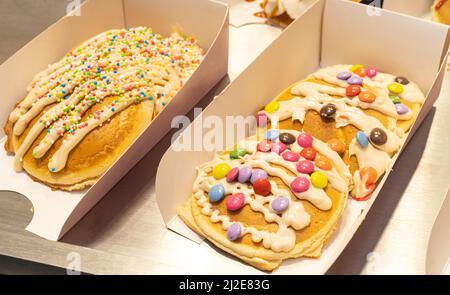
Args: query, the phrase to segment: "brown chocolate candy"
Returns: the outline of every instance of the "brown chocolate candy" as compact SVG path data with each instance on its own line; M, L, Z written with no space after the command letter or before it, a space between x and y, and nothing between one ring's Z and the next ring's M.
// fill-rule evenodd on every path
M387 141L387 135L385 131L380 128L376 128L372 130L370 134L370 141L374 144L379 146L384 145Z
M287 145L289 145L293 144L296 140L295 136L289 133L281 133L279 136L279 140L283 143Z
M399 76L400 77L396 77L395 79L395 83L396 82L403 85L408 85L410 82L407 78Z
M332 119L335 114L337 110L335 105L333 104L328 104L324 106L323 106L320 111L320 116L325 119Z

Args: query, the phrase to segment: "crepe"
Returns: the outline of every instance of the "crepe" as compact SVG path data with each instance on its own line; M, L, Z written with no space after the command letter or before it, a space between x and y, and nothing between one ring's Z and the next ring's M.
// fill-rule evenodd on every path
M14 155L14 169L19 172L25 170L34 180L39 181L55 189L68 190L80 190L95 183L98 178L109 169L112 165L146 128L154 118L172 99L202 60L202 50L192 38L184 37L176 33L166 38L154 33L150 28L139 27L130 29L114 30L103 33L87 41L35 77L28 88L28 95L16 105L4 127L5 132L8 137L5 146L6 151Z
M319 257L323 246L336 228L347 198L350 175L347 167L338 154L318 139L312 139L312 145L318 153L317 158L322 159L332 166L323 168L313 167L318 175L327 178L327 184L323 187L315 186L314 177L298 171L297 163L307 161L302 157L286 160L287 153L297 154L303 149L295 142L282 146L280 151L275 143L270 151L262 152L258 147L264 140L260 141L257 137L251 137L237 144L236 149L245 154L237 159L232 159L234 152L216 155L214 160L198 167L198 176L194 185L193 194L183 206L179 207L178 213L188 226L211 241L217 246L259 269L271 271L279 266L283 260L302 256L311 257ZM238 193L245 194L245 206L231 212L227 204ZM261 195L254 180L260 176L270 182L270 192ZM231 169L227 176L218 179L212 170L225 163ZM214 185L222 185L225 191L223 197L217 201L210 200ZM236 239L230 240L230 228L233 224L241 227L241 232ZM290 133L296 139L302 133L292 130L280 130L280 137ZM294 184L299 178L308 183L308 188L299 189ZM289 204L283 211L273 203L280 202L280 198ZM239 169L239 174L235 180L230 180L230 174ZM245 179L244 170L252 169L252 174Z
M435 1L431 9L432 11L433 20L440 23L448 25L450 25L450 2L446 0L435 0Z
M358 201L368 201L378 182L392 163L392 157L400 150L425 98L418 86L404 77L381 73L373 68L366 68L361 65L337 65L321 69L305 79L289 87L256 114L257 130L255 135L238 143L225 154L216 154L213 160L197 167L197 178L193 186L193 192L185 204L178 208L178 214L190 228L205 237L221 249L262 270L271 271L280 266L283 260L300 257L320 257L324 247L337 227L349 194ZM260 177L264 179L264 183L253 181ZM279 210L280 204L284 204L283 210Z

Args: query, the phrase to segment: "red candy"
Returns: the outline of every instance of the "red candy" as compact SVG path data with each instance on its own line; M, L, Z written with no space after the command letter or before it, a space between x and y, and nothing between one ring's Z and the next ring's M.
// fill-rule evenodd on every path
M366 190L367 190L365 195L360 197L358 196L353 196L353 200L354 199L358 201L365 201L369 200L373 192L376 188L376 184L369 184L371 185L366 185Z
M266 179L257 179L253 185L253 189L255 193L259 195L266 196L270 194L271 192L271 186L270 182Z
M260 141L262 142L258 143L257 147L257 151L262 152L267 152L271 151L272 147L272 143L269 141Z
M304 148L300 153L301 156L306 159L312 161L316 158L317 154L317 152L312 148Z
M346 96L350 97L354 97L358 95L361 91L361 86L359 85L351 85L346 88Z

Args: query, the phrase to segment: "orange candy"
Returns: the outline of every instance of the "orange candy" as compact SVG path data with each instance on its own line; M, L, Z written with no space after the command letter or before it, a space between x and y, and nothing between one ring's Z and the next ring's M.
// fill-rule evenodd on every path
M376 100L376 96L371 92L367 91L362 91L359 95L359 100L366 103L372 103Z
M346 89L346 96L350 97L354 97L361 93L361 89L360 85L349 85Z
M364 167L360 172L360 176L363 181L366 180L366 184L368 185L376 183L378 177L377 172L373 167Z
M364 67L359 67L357 68L353 71L354 73L362 78L366 77L366 69L365 71Z
M306 159L312 161L316 158L317 152L312 148L304 148L300 153L301 156Z
M336 152L341 155L345 152L346 148L345 144L341 141L338 139L332 139L327 142L327 143L330 148Z
M322 157L317 157L315 161L315 165L320 169L325 170L331 170L332 168L332 164L330 160L326 158L321 156Z

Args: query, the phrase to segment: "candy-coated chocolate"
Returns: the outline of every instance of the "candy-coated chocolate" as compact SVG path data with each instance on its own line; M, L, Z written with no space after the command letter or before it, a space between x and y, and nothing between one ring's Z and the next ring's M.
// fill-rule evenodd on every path
M227 236L229 240L233 241L237 240L240 236L242 231L241 226L238 222L234 223L228 228L227 232Z
M240 168L238 176L238 181L241 183L245 183L249 181L252 174L252 170L251 167L247 166L244 166Z
M343 72L341 72L337 74L337 77L338 79L346 81L348 79L352 76L352 73L345 71Z
M356 69L355 68L354 73L357 75L363 78L366 77L366 70L362 67L360 67Z
M306 160L302 160L296 164L297 171L300 173L305 174L311 174L315 169L314 163L310 161Z
M318 171L311 173L311 182L315 187L323 189L324 188L328 185L328 177L323 173L319 171Z
M362 85L363 83L363 82L362 78L356 75L353 75L352 77L347 80L347 84L348 83L351 85Z
M341 155L345 152L346 148L345 144L340 140L336 138L328 141L327 143L330 148L336 152Z
M317 152L312 148L304 148L300 153L301 156L306 159L312 161L316 158L317 154Z
M267 131L265 135L265 139L273 142L277 141L279 137L280 133L280 131L278 130L273 129L268 131Z
M230 182L228 183L234 182L237 178L239 174L239 168L235 167L236 168L232 168L228 173L226 177L227 182Z
M247 154L247 150L242 148L238 148L234 149L234 150L230 152L230 159L237 159L241 157L243 157Z
M350 85L346 87L346 96L349 97L354 97L360 94L361 90L361 86L359 85Z
M366 73L367 77L372 78L376 77L377 73L378 75L377 69L376 69L372 67L371 67L367 69L366 68Z
M328 159L326 157L320 156L321 157L317 157L315 161L315 165L320 169L325 170L331 170L332 168L332 162Z
M231 211L235 211L239 210L244 207L245 203L245 195L242 193L237 193L227 197L226 201L226 205L227 209Z
M268 113L273 113L277 111L280 107L280 106L279 102L275 101L274 101L272 102L271 102L265 106L265 111Z
M283 159L290 162L296 162L300 159L300 155L291 151L287 151L282 154Z
M365 201L369 200L373 192L376 188L376 184L368 184L370 185L366 185L366 191L365 195L361 196L353 196L353 200L354 199L357 201Z
M354 73L355 71L359 69L364 68L364 66L360 64L356 64L356 65L351 66L349 70Z
M288 208L290 203L290 199L284 196L279 196L272 201L271 206L274 212L281 213L283 212Z
M262 128L267 126L268 118L267 114L264 112L258 112L255 117L256 117L257 126L262 127Z
M286 145L284 143L278 142L274 142L276 143L272 143L272 147L271 151L275 153L279 154L283 153L286 149Z
M372 103L375 102L376 98L376 97L372 92L368 91L362 91L359 95L359 100L362 102L368 103Z
M217 184L213 186L212 186L209 191L208 194L210 201L214 203L220 201L225 195L225 190L222 184Z
M399 115L403 115L408 113L409 112L409 108L405 105L401 103L399 103L395 105L397 112Z
M304 177L298 177L294 179L290 185L292 190L296 193L302 193L308 191L309 187L310 187L310 183L308 179Z
M271 192L271 185L268 179L257 179L253 185L253 188L254 192L258 195L266 196L270 194Z
M253 172L250 180L253 185L258 179L267 179L268 177L268 173L261 169L255 169Z
M398 104L401 103L401 99L397 96L393 95L390 95L389 97L394 104Z
M376 128L372 130L370 134L370 141L374 144L379 146L384 145L387 141L387 135L385 131L383 129L379 128Z
M366 148L368 145L368 141L369 141L367 136L366 135L363 131L358 131L356 134L356 139L358 143L361 147Z
M365 168L361 169L360 174L361 179L367 183L365 184L371 184L376 183L378 177L377 172L373 167L363 167Z
M218 180L224 178L228 173L231 169L231 168L228 164L224 163L223 163L216 165L213 169L213 177Z
M407 78L403 77L399 76L401 77L397 77L395 78L395 82L400 84L403 85L408 85L410 82Z
M302 133L298 136L297 141L297 142L301 147L306 148L312 147L313 141L313 137L308 133Z
M257 147L257 151L262 152L267 152L271 151L272 147L272 143L269 141L264 140L259 143L258 143Z
M335 105L333 104L327 104L321 108L320 112L320 116L325 119L329 119L333 118L333 117L336 113L337 109Z
M283 143L287 145L290 145L294 143L296 139L295 140L295 136L289 133L281 133L279 137L279 140Z
M402 93L403 93L404 89L402 85L398 83L392 83L388 85L388 90L393 94L398 95Z

